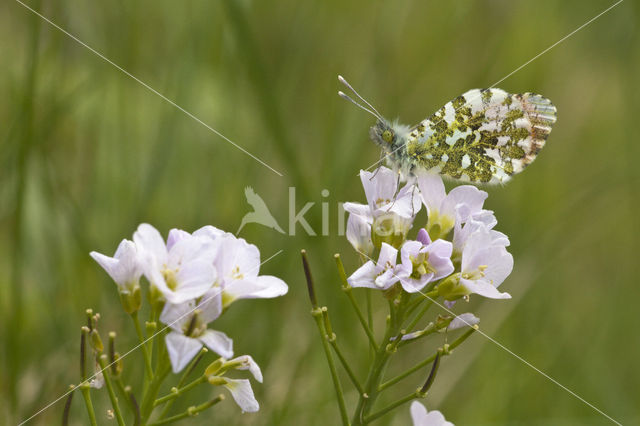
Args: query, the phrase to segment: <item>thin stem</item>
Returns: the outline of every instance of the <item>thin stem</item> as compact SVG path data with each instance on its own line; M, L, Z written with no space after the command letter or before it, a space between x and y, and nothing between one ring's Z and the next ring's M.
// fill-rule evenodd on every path
M172 423L187 417L193 417L197 415L201 412L211 407L225 399L224 395L221 394L212 400L204 403L197 406L192 406L182 413L151 423L147 426L155 426L167 424Z
M418 398L418 392L414 392L392 403L378 411L370 415L365 417L364 423L367 424L379 418L398 407L412 400Z
M193 371L196 366L208 351L208 350L204 345L199 353L188 365L183 374L179 380L176 386L179 390L183 386L190 373ZM165 404L159 416L159 420L160 419L164 418L168 413L176 399L172 399Z
M158 367L148 387L144 393L141 409L141 414L142 424L146 424L154 408L154 403L163 381L169 372L170 370L170 365L167 353L166 351L159 350ZM165 345L159 345L161 349Z
M207 379L207 377L203 375L181 388L173 388L171 392L168 394L155 400L153 405L156 406L172 400L200 384L205 382Z
M393 347L390 345L390 341L393 336L397 336L402 322L409 299L409 295L402 294L398 307L390 300L390 312L384 337L377 350L364 387L366 392L361 394L352 419L352 424L357 425L367 424L365 420L369 411L374 404L379 394L379 384L383 377L383 375L390 357L394 352Z
M329 346L328 337L326 335L322 321L321 309L317 308L311 311L321 336L323 347L327 360L333 381L343 425L349 425L348 417L342 389L338 376L334 360Z
M107 355L100 355L98 358L98 362L102 370L102 373L104 380L113 409L119 426L123 426L125 425L120 408L116 394L115 394L112 382L111 383L110 371L108 370Z
M332 332L327 338L334 350L343 367L347 373L353 384L361 396L364 391L362 387L358 381L354 373L346 359L339 348L337 344L337 338L336 334ZM328 322L328 316L325 314L326 322Z
M415 327L425 314L428 310L433 304L433 300L427 300L423 307L421 309L415 316L411 322L406 328L407 334L411 333Z
M76 386L71 385L71 391L68 396L65 402L64 411L63 409L62 423L61 421L62 426L67 426L68 424L69 417L71 405L73 398L75 387Z
M369 321L367 325L367 321L361 311L352 293L352 289L347 280L345 270L339 254L335 254L334 256L338 270L342 283L342 289L347 296L369 340L370 344L374 351L377 351L378 349L370 324L372 323L371 312L370 299L368 299Z
M321 338L322 344L330 371L336 394L338 404L343 425L349 425L348 417L342 389L338 376L337 371L323 322L323 318L322 309L317 306L317 301L315 297L314 284L309 265L306 251L302 249L301 253L303 265L311 302L313 308L311 313L316 323Z
M122 381L121 377L114 377L114 382L121 396L126 400L131 411L134 417L134 425L138 425L140 422L140 415L139 408L134 397L132 400L132 394L130 388L126 388Z
M142 349L145 365L145 377L146 381L152 380L153 374L152 366L148 348L145 343L145 338L142 332L138 317L138 312L136 311L131 313L131 317L134 323L135 329Z
M89 417L90 423L93 426L97 426L97 423L95 413L90 394L90 387L87 383L83 383L80 387L85 403L87 412Z
M382 383L379 387L379 392L393 385L407 377L435 360L437 354L434 354L423 361L419 363L413 367L386 382ZM458 346L468 338L472 333L478 329L478 326L473 326L451 344L449 345L445 345L442 349L443 351L442 356L448 355Z

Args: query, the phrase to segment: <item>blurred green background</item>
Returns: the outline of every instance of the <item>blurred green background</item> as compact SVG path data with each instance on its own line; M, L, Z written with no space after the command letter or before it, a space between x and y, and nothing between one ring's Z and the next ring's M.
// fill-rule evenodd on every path
M256 224L247 225L240 235L259 246L264 260L282 248L284 252L263 266L262 272L283 277L291 288L286 298L238 302L213 326L233 337L237 354L251 353L265 372L265 384L253 386L262 407L258 414L244 414L230 401L186 424L202 424L215 418L216 424L336 424L339 420L331 383L309 308L299 257L301 247L309 252L321 302L329 307L340 343L362 376L368 356L365 338L338 285L332 254L340 251L350 272L359 261L344 237L337 235L337 202L365 200L357 174L378 159L379 151L367 140L372 118L337 97L337 74L343 74L385 115L413 125L465 90L491 85L612 4L605 0L535 1L233 1L32 1L28 4L282 173L279 177L12 0L0 4L0 340L2 351L0 409L8 425L17 423L59 396L78 378L77 346L86 307L102 313L102 330L118 330L120 352L136 343L111 281L87 254L92 250L112 254L121 238L130 238L139 222L153 223L164 235L172 226L192 231L208 223L235 233L248 207L242 191L252 185L284 228L288 220L288 187L296 187L297 205L316 202L305 217L319 233L322 201L330 204L331 236L308 236L299 225L295 236L286 236ZM500 87L513 93L534 91L550 98L558 108L558 121L538 162L504 187L490 187L487 207L496 212L500 230L510 235L516 270L501 288L513 295L512 301L476 301L460 308L478 313L485 332L623 424L640 423L640 337L638 333L639 141L638 136L640 55L638 3L628 0L501 83ZM483 337L477 334L444 362L426 404L459 425L610 424L607 419ZM393 371L428 356L444 337L401 354ZM426 377L425 371L405 381L386 396L388 402L416 388ZM37 416L30 424L59 423L63 401ZM377 424L408 424L408 405ZM85 424L86 418L79 395L72 409L73 424ZM104 399L98 398L99 416L106 423ZM386 306L376 303L381 318Z

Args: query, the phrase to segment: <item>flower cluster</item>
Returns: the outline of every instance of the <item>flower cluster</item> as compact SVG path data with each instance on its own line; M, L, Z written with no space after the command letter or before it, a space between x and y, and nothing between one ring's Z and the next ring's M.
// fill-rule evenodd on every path
M436 290L449 304L473 294L495 299L511 298L509 294L500 292L498 287L510 273L513 267L513 259L506 249L509 244L507 236L493 229L498 222L492 211L482 209L487 193L471 185L458 186L447 194L441 176L434 174L423 174L399 190L397 174L389 169L383 167L374 172L361 171L360 174L368 204L344 203L345 210L349 212L347 238L352 245L367 261L349 277L348 282L353 287L365 287L389 291L399 285L405 292L414 293ZM415 241L406 238L423 204L426 208L428 219L426 225L418 231ZM377 262L371 257L377 255Z
M286 294L289 288L281 279L272 276L260 275L260 252L256 246L212 226L206 226L192 233L173 228L165 241L159 231L149 224L141 224L134 234L133 241L123 240L112 258L96 252L90 254L106 271L116 283L124 309L128 314L135 314L141 307L140 277L144 276L149 284L149 300L152 306L160 312L158 319L171 330L165 334L166 348L173 372L177 373L184 369L201 350L204 345L222 357L206 369L209 383L228 388L238 405L246 412L258 411L258 405L248 380L234 380L222 376L225 371L232 369L248 369L257 381L263 381L260 369L250 356L246 355L233 359L233 342L225 333L208 328L208 324L214 321L236 300L250 298L272 298Z

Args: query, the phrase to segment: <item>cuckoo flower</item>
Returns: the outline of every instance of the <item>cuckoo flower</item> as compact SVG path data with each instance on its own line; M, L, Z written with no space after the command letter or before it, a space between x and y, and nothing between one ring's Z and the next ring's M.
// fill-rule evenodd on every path
M166 244L159 233L153 226L141 223L134 235L134 241L142 253L143 265L143 270L153 289L158 290L167 301L174 304L181 303L200 297L211 288L218 276L212 262L216 254L216 247L212 244L210 239L192 235L184 231L174 229L170 231Z
M173 330L165 337L168 353L174 373L181 371L201 349L203 344L220 355L227 358L233 356L233 341L222 332L212 330L207 328L208 323L218 318L222 311L222 301L221 290L219 287L211 289L203 295L198 303L192 300L184 303L176 304L166 303L159 320L168 326Z
M454 426L453 423L446 421L445 417L438 411L434 411L428 412L424 405L414 400L411 405L410 410L413 423L413 426Z
M246 379L230 379L222 376L228 369L248 370L258 382L262 383L263 377L260 369L251 356L244 355L231 360L227 360L221 359L214 362L204 371L210 384L225 387L230 391L235 401L243 412L255 412L259 410L259 405L254 396L250 381Z
M488 194L471 185L464 185L456 187L447 194L441 176L433 173L424 173L417 177L417 182L422 200L428 212L428 217L427 230L433 239L444 237L452 230L457 220L462 223L466 222L470 215L480 211Z
M349 284L353 287L365 287L386 290L398 281L398 278L394 272L398 250L386 243L382 243L379 258L376 263L370 260L364 264L351 275L348 279Z
M416 215L420 209L420 202L415 185L407 185L398 191L398 174L390 169L381 167L374 172L361 170L360 175L367 200L367 205L349 202L344 204L344 209L352 215L357 216L371 228L370 233L374 247L380 248L382 241L399 248L411 226ZM362 237L368 232L364 227L365 233Z
M461 272L451 276L438 286L439 293L447 300L451 301L474 293L488 298L499 299L507 299L512 297L508 294L499 292L497 288L513 270L513 256L505 249L506 236L480 225L466 240L461 255Z
M272 298L284 295L288 292L288 286L284 281L276 277L267 275L259 275L261 263L259 250L255 245L247 243L244 239L236 237L228 233L219 233L212 227L205 227L193 233L195 237L208 238L216 248L217 255L213 261L213 265L218 272L217 284L223 288L223 308L227 306L237 299L256 298Z
M432 242L427 231L423 228L418 232L417 241L408 241L403 244L401 251L402 264L397 266L395 270L395 274L399 279L404 290L410 293L420 292L429 282L443 278L453 273L454 267L450 259L452 252L452 245L449 241L439 240Z
M91 257L102 267L117 284L122 303L124 308L127 313L132 313L138 310L141 304L141 298L139 282L142 272L138 256L138 252L135 244L131 241L125 239L119 245L113 257L109 257L94 251L90 253Z

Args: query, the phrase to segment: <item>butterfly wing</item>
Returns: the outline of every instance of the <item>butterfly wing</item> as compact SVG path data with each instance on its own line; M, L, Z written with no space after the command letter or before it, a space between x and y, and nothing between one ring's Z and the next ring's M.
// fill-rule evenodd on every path
M512 94L496 88L489 89L473 89L454 99L430 117L411 129L407 141L407 153L412 164L412 171L430 170L455 179L477 183L504 183L514 174L519 173L536 158L538 152L542 149L556 119L556 107L547 99L534 93Z

